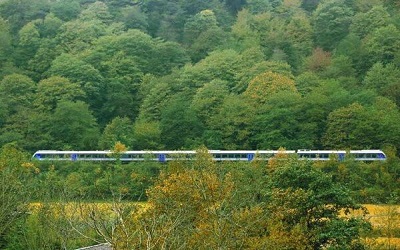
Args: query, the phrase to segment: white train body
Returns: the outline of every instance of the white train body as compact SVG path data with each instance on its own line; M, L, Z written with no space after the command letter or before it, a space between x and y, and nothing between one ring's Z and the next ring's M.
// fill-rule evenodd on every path
M284 151L272 150L208 150L214 161L251 161L255 159L263 160L267 160L275 156L276 154L281 153L292 155L296 155L300 159L306 159L314 161L325 161L334 158L341 160L348 158L360 161L381 161L386 160L386 156L382 150L352 150L348 151L340 150L288 150ZM42 161L46 160L59 161L114 161L118 158L111 151L68 151L46 150L41 150L36 152L31 158ZM189 160L195 157L197 151L191 150L177 150L175 151L162 150L158 151L127 151L123 153L118 157L122 162L139 161L144 161L146 160L164 162L174 160Z

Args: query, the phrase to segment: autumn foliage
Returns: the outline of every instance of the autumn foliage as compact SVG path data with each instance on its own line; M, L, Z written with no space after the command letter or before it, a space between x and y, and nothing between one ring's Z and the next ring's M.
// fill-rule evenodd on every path
M314 249L325 246L346 247L354 247L360 244L358 240L362 228L369 228L363 217L339 217L341 211L358 207L347 194L346 190L333 183L331 178L313 167L307 162L291 158L280 153L277 158L272 160L267 167L263 164L254 164L246 170L255 183L264 183L264 186L254 185L243 186L244 174L234 170L234 164L227 169L212 161L206 154L191 162L173 163L173 167L163 172L155 185L148 190L149 207L135 219L137 227L133 242L137 248L160 249L175 249L180 248L193 249ZM246 192L256 194L250 197L242 197ZM347 234L341 234L342 230L347 230Z

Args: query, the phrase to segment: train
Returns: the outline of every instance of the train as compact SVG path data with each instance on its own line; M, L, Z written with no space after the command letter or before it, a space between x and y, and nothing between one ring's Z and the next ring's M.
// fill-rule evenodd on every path
M386 154L381 150L308 150L301 149L297 150L207 150L214 161L241 161L268 160L280 153L291 155L296 155L300 159L305 159L313 161L326 161L330 159L335 159L342 161L349 158L358 161L363 161L367 162L376 161L382 161L386 160ZM39 150L33 154L32 159L40 161L116 161L117 159L123 162L146 161L168 162L174 160L187 160L194 159L197 153L195 150L170 150L148 151L126 151L118 155L118 156L111 151L69 151L47 150Z

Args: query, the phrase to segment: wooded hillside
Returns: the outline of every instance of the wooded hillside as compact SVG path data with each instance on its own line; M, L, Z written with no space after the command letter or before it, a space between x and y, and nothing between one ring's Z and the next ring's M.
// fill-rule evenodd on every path
M400 150L400 5L394 0L325 0L269 0L173 0L106 0L102 1L82 0L57 1L53 0L2 0L0 5L0 145L14 143L28 151L43 149L71 149L78 150L109 149L119 140L131 149L194 149L202 145L214 149L275 149L280 148L357 149L380 148L390 144Z

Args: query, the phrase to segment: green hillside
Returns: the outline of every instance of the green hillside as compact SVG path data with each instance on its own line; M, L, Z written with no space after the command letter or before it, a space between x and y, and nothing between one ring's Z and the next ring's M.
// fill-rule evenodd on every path
M116 141L122 141L129 149L195 149L202 145L217 149L293 149L304 148L335 149L352 148L357 149L380 148L388 144L400 149L400 68L400 35L399 6L396 1L295 1L259 1L255 0L241 1L185 1L145 0L141 1L41 0L0 1L0 145L13 143L30 152L40 149L72 149L77 150L110 149Z

